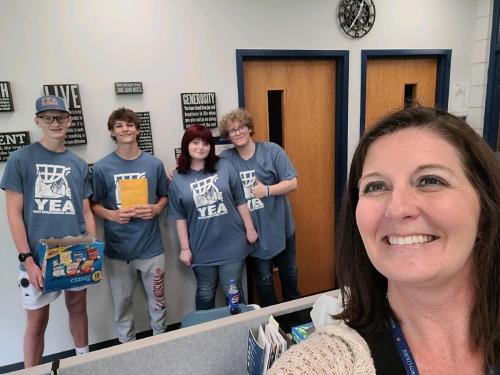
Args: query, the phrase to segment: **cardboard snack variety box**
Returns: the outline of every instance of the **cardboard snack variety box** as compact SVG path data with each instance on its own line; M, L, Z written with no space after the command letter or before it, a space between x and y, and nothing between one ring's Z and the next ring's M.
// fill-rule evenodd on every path
M74 288L99 282L102 278L102 269L104 244L92 237L84 236L78 237L66 237L59 239L52 238L48 239L40 240L39 251L39 258L41 261L41 268L44 279L44 292L49 292Z

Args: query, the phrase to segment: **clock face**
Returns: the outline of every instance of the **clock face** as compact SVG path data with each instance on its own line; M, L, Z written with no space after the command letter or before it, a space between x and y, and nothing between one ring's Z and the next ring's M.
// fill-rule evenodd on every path
M375 20L375 7L374 0L341 0L338 9L338 20L343 31L349 36L353 38L360 38L367 34L371 29Z

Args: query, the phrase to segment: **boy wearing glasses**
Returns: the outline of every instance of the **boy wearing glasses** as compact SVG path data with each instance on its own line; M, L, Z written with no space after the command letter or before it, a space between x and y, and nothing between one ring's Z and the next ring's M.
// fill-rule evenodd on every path
M165 260L158 215L166 208L168 182L162 161L149 154L140 150L137 141L140 130L140 119L136 113L126 108L120 108L112 112L108 120L108 128L111 137L116 143L116 150L95 163L93 170L93 185L92 208L95 214L104 219L106 267L107 275L110 284L114 307L115 326L119 341L123 343L134 340L136 336L134 320L133 296L134 288L139 276L147 296L150 324L154 335L162 333L166 330L166 308L164 288L165 276ZM136 186L131 194L135 196L142 194L144 202L127 202L130 195L125 193L126 185Z
M0 186L6 193L7 216L12 237L18 253L19 267L19 279L18 284L21 292L23 307L27 313L27 321L23 347L25 367L31 367L40 363L44 347L44 335L49 316L49 306L62 292L43 293L43 277L38 264L38 250L39 240L52 237L57 238L86 234L95 235L95 224L88 198L92 194L87 163L79 157L65 148L64 142L66 134L71 123L71 119L63 98L49 95L37 98L35 123L42 131L42 139L11 154L7 162ZM74 340L77 355L88 352L88 322L86 306L86 291L85 287L65 291L65 301L69 317L69 327Z
M295 231L295 224L287 194L297 189L297 173L291 161L280 146L271 142L254 142L252 138L254 134L254 124L252 116L245 109L236 109L223 116L218 127L222 136L228 138L235 147L224 151L220 156L230 161L239 173L253 221L259 235L259 240L254 246L254 250L250 255L254 266L255 278L260 305L264 307L278 303L275 291L273 277L273 267L277 264L284 301L300 298L298 287L296 260Z

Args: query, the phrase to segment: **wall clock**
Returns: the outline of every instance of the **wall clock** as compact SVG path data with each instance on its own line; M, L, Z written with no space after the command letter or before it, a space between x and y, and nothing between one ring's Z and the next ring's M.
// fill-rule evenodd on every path
M375 7L374 0L341 0L339 5L337 17L338 16L339 23L344 33L353 38L360 38L367 34L371 29L375 20Z

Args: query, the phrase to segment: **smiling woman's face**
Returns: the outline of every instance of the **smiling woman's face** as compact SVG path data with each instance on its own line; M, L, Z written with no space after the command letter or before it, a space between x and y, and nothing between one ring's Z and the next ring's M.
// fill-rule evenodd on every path
M454 147L442 138L429 130L412 128L395 132L378 139L370 147L367 153L359 186L359 199L356 211L356 221L368 255L375 268L391 282L412 286L434 286L458 278L467 279L472 269L472 253L477 234L480 211L479 197L465 174L462 164Z

